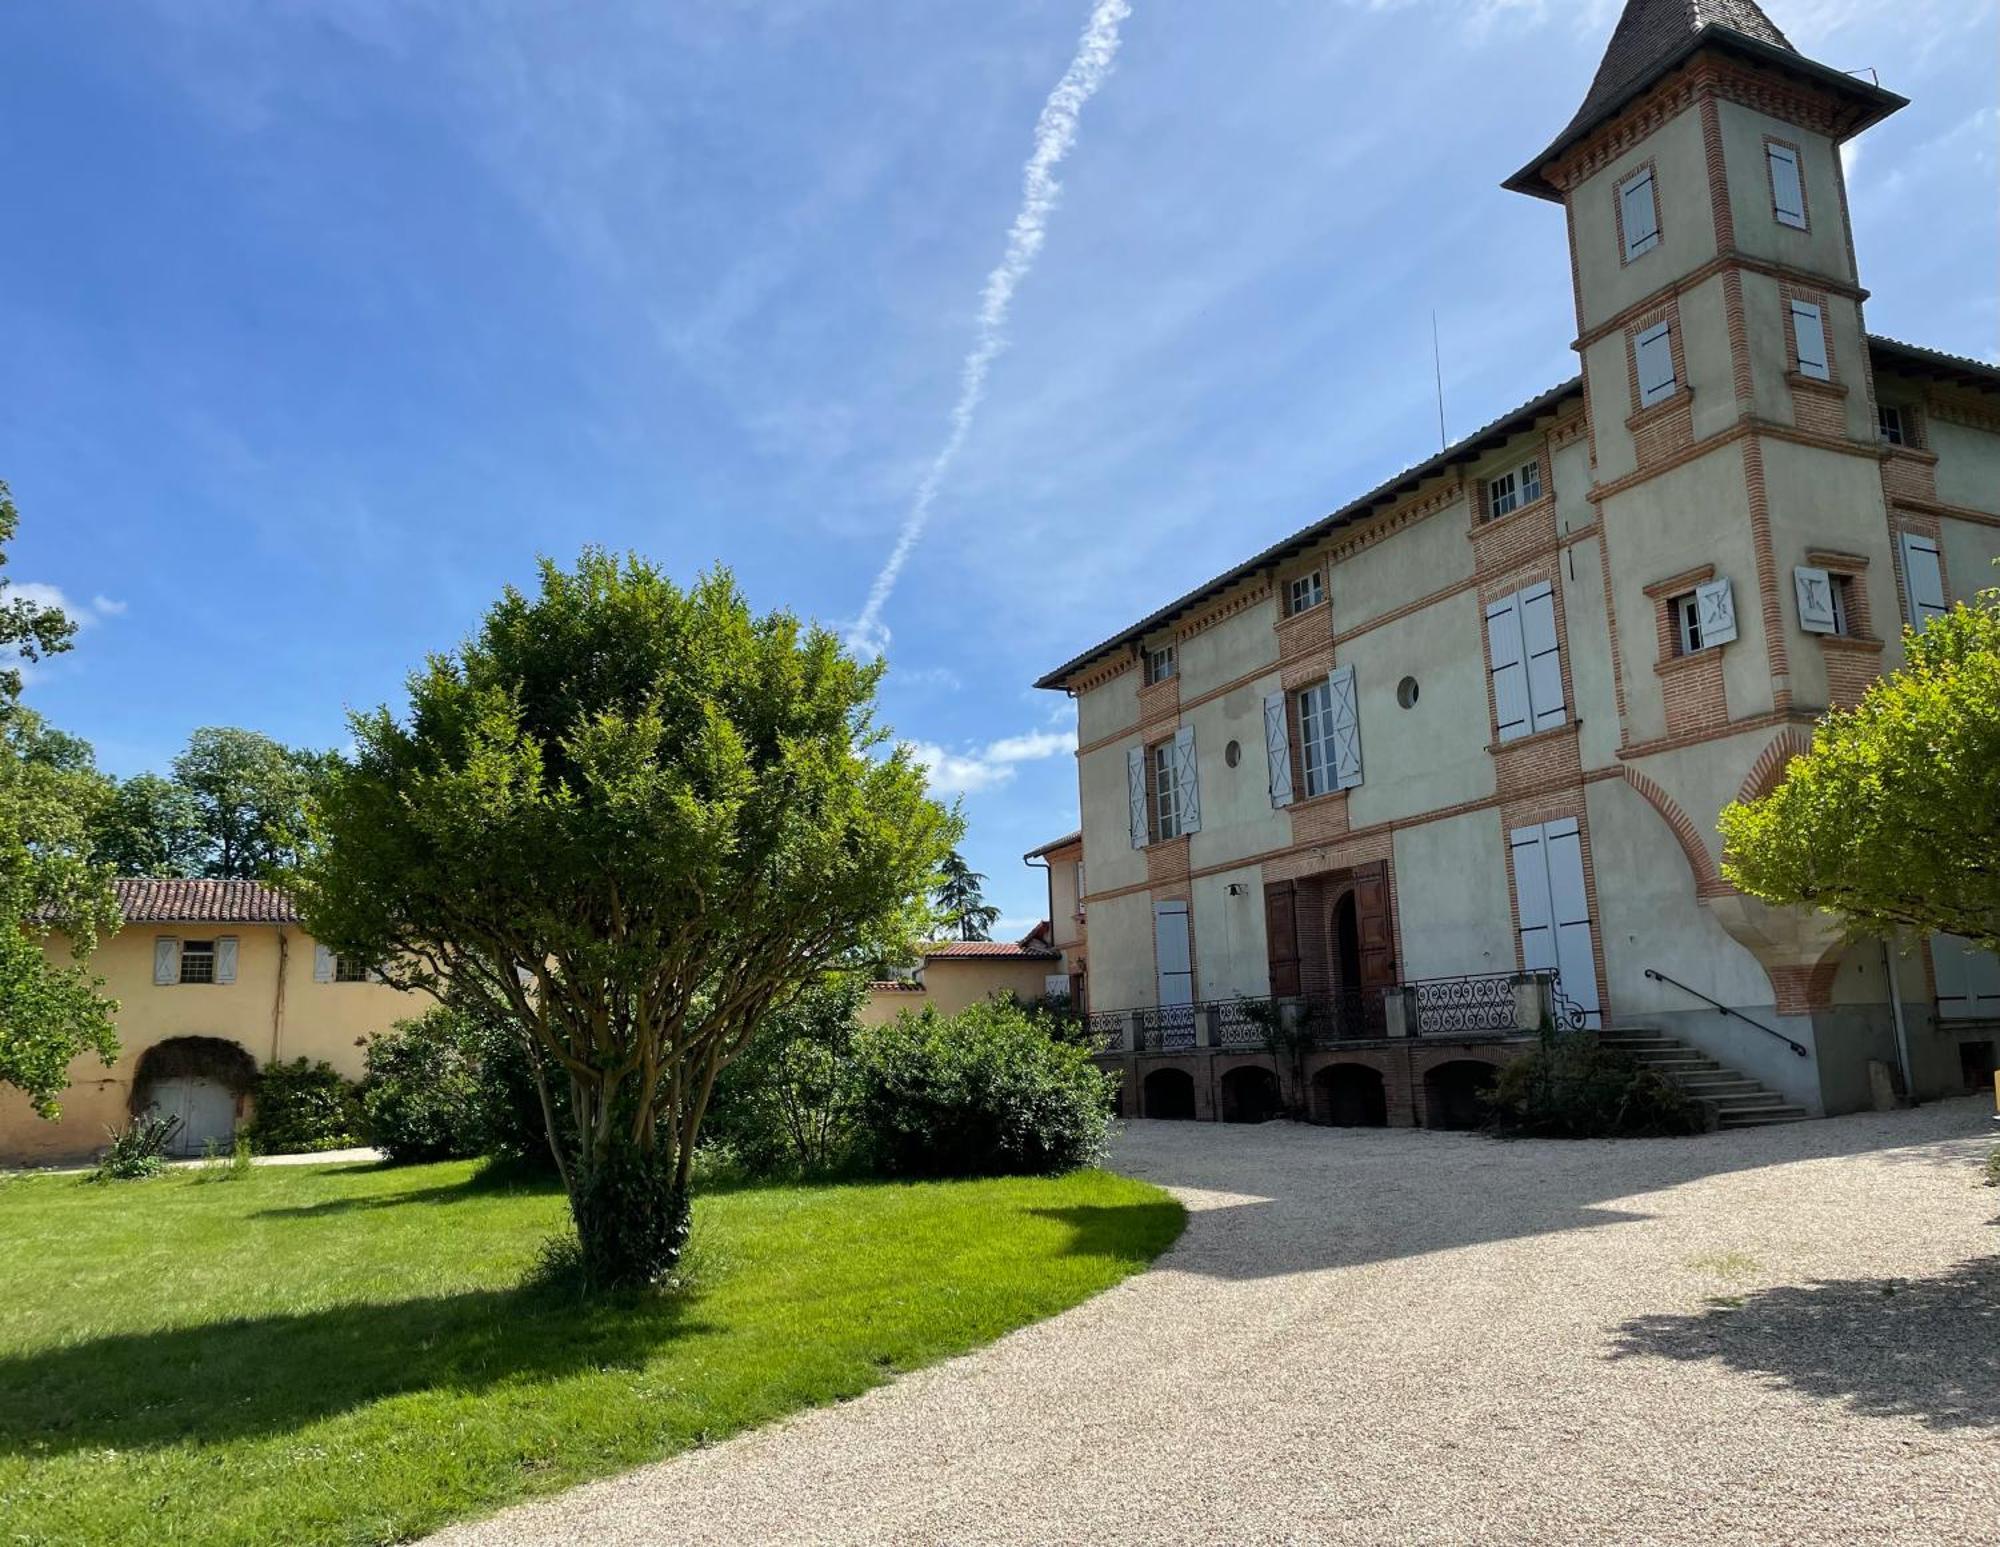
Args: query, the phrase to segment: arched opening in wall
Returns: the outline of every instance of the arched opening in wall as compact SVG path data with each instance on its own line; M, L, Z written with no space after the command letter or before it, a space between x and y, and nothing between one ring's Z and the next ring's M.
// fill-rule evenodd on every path
M1221 1116L1224 1123L1264 1123L1281 1114L1281 1100L1278 1078L1273 1070L1264 1066L1247 1065L1232 1069L1222 1076L1220 1083Z
M1342 893L1332 910L1330 947L1335 987L1339 989L1355 989L1361 984L1361 951L1356 892L1351 888Z
M1196 1117L1195 1087L1192 1075L1184 1069L1162 1068L1148 1074L1143 1083L1143 1105L1145 1118L1159 1120L1192 1120Z
M1488 1110L1481 1097L1494 1086L1497 1075L1495 1065L1482 1061L1462 1059L1440 1064L1426 1073L1424 1083L1428 1127L1435 1129L1466 1130L1483 1126Z
M134 1117L150 1111L179 1119L180 1125L170 1141L167 1152L177 1156L198 1156L211 1147L230 1147L257 1074L256 1060L239 1042L217 1037L186 1036L166 1039L146 1049L136 1066L129 1105Z
M1366 1065L1343 1063L1326 1066L1315 1073L1312 1080L1312 1110L1316 1123L1340 1127L1387 1127L1386 1089L1381 1072Z

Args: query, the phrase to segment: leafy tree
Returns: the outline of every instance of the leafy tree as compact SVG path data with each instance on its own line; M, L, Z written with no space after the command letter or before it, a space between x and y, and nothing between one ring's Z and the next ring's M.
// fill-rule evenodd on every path
M650 1283L672 1267L686 1237L691 1156L718 1075L767 1016L785 1010L842 953L908 946L924 916L923 897L961 824L925 795L922 771L872 723L880 667L846 657L834 636L783 613L754 617L728 573L717 570L684 591L648 563L587 549L573 573L544 562L537 596L508 589L474 638L411 677L406 721L382 709L352 718L356 758L331 779L296 886L311 932L337 950L384 962L391 981L497 1005L531 1037L545 1099L550 1078L567 1084L570 1122L548 1121L590 1284Z
M0 582L0 703L0 1082L22 1090L41 1116L55 1119L72 1060L93 1052L108 1066L119 1050L111 1019L117 1005L96 992L102 985L85 967L100 934L117 929L119 921L106 869L91 860L91 823L108 789L84 742L52 728L18 702L23 679L18 664L69 649L75 627L59 610L6 592L8 582ZM0 567L19 517L4 484L0 484ZM66 963L43 951L40 939L53 931L66 938L71 958Z
M260 878L297 864L307 835L306 805L315 790L327 781L332 766L327 754L291 749L260 733L236 728L208 727L194 731L185 750L173 763L173 781L193 800L204 842L200 873L211 877ZM172 847L169 836L155 832L149 841L162 848Z
M2000 591L1988 591L1905 637L1907 665L1872 685L1857 708L1830 713L1818 724L1809 753L1793 761L1783 783L1763 799L1727 808L1721 815L1725 876L1746 892L1772 903L1805 905L1840 914L1856 934L1883 934L1901 927L1963 936L1989 949L2000 949Z
M122 876L192 877L201 875L211 846L199 804L191 791L174 781L148 772L121 781L103 804L92 830L98 858Z
M984 875L972 871L962 856L954 849L946 858L942 867L941 878L934 892L934 900L949 930L965 941L984 941L990 939L991 928L1000 916L999 908L985 904L983 894Z
M864 979L850 972L836 972L803 993L790 1007L773 1015L749 1042L745 1053L723 1071L711 1113L711 1135L727 1142L748 1170L756 1174L821 1173L837 1168L848 1158L855 1141L856 1086L854 1052L859 1012L867 994Z

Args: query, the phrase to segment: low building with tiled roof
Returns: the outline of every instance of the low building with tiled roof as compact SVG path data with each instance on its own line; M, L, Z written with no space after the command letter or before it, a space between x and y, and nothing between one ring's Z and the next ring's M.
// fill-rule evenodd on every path
M908 978L870 984L862 1019L870 1023L888 1020L905 1011L933 1007L947 1015L1001 993L1029 1003L1043 1000L1067 982L1062 975L1062 953L1049 942L1049 924L1045 920L1014 941L938 941L925 945Z
M1127 624L1084 616L1081 649L1039 681L1076 703L1081 838L1030 852L1051 874L1051 920L1089 911L1088 1005L1133 1114L1259 1116L1284 1107L1342 1121L1457 1123L1480 1110L1473 1088L1526 1045L1535 988L1564 1020L1663 1047L1729 1125L1845 1111L1869 1102L1886 1064L1919 1097L1961 1089L1992 1062L2000 1011L2000 959L1941 936L1904 950L1842 938L1821 915L1768 907L1737 892L1722 870L1718 813L1773 787L1827 710L1850 705L1903 660L1903 627L1919 629L1988 585L2000 544L2000 367L1870 334L1848 200L1848 142L1908 103L1871 81L1802 56L1773 17L1784 0L1627 0L1580 105L1520 98L1524 148L1542 118L1564 125L1505 187L1563 205L1569 260L1544 276L1573 300L1579 373L1287 535L1245 538L1249 557ZM1288 1018L1315 1046L1279 1069L1266 1032ZM1865 177L1900 175L1874 152L1857 163Z
M256 880L127 877L113 883L124 927L100 943L89 964L119 1006L115 1023L122 1050L110 1068L88 1058L74 1064L58 1122L36 1117L19 1092L0 1088L0 1166L82 1159L102 1147L108 1127L121 1126L139 1111L155 1107L182 1118L180 1152L198 1154L209 1144L225 1150L249 1112L249 1084L257 1069L271 1061L324 1060L349 1079L360 1077L365 1039L421 1011L429 1001L387 987L359 964L345 961L304 933L294 900L278 888ZM67 961L67 945L57 936L47 949Z

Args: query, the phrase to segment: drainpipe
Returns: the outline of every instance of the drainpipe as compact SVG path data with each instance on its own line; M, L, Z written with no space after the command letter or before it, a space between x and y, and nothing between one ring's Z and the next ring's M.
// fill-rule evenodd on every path
M1890 992L1893 1021L1895 1027L1900 1064L1905 1084L1905 1092L1912 1105L1916 1104L1913 1071L1906 1020L1893 944L1886 937L1882 942L1883 954Z
M289 954L289 942L287 933L281 928L277 931L278 953L278 965L272 1015L271 1062L279 1062L282 1039L282 1033Z

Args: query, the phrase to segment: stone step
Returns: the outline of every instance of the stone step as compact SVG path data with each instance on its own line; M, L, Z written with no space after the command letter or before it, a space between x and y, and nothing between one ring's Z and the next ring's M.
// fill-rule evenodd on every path
M1805 1110L1796 1106L1779 1103L1770 1103L1748 1108L1724 1108L1719 1115L1719 1127L1726 1129L1749 1128L1797 1122L1808 1118Z
M1612 1027L1600 1034L1600 1043L1633 1059L1642 1066L1666 1078L1690 1096L1713 1109L1719 1127L1730 1130L1804 1121L1808 1115L1802 1108L1785 1102L1767 1087L1654 1027Z

